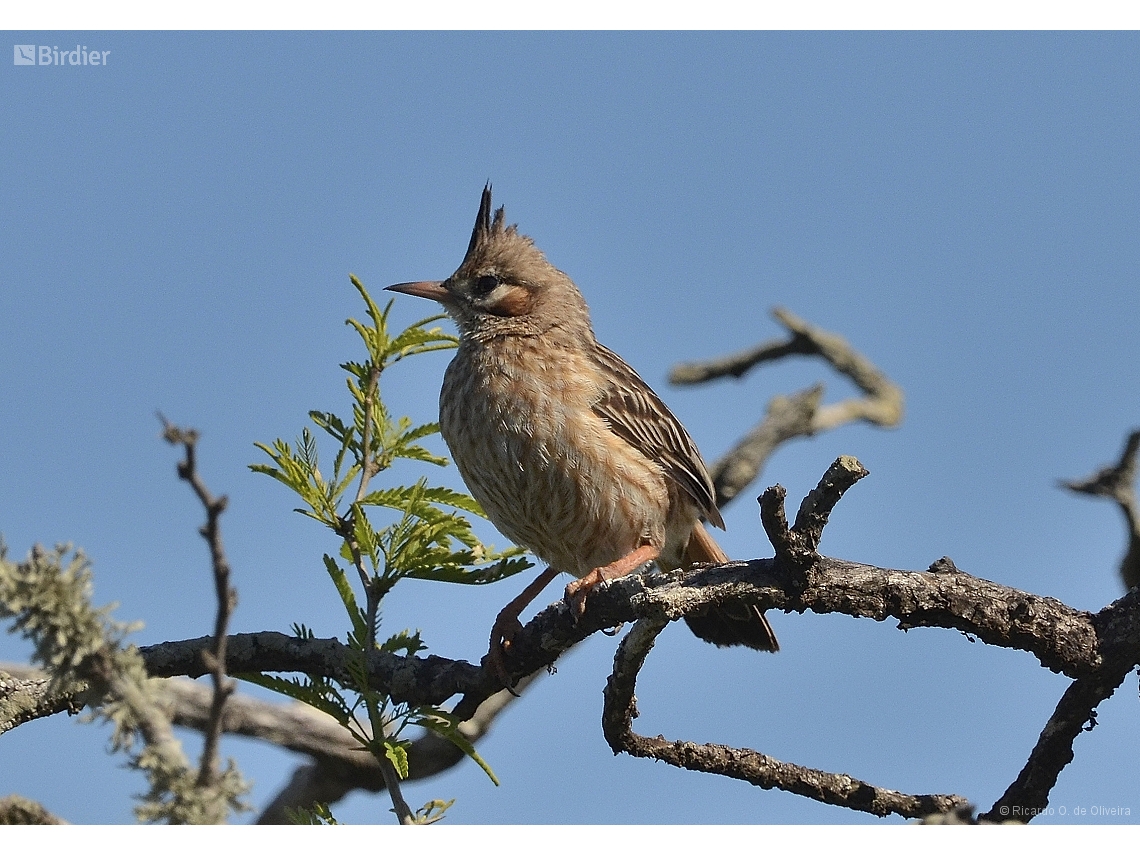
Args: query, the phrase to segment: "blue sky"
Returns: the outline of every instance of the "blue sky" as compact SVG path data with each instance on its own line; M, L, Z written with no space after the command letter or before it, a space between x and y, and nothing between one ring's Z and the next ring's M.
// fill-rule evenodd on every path
M777 304L847 338L906 390L907 420L893 432L855 426L782 448L749 494L779 481L794 506L838 454L855 454L872 472L840 502L820 548L828 555L916 571L947 554L965 571L1095 611L1123 593L1114 571L1125 541L1118 511L1053 486L1116 459L1127 431L1140 425L1137 320L1140 316L1140 40L1135 33L157 33L17 31L9 42L111 51L106 67L5 67L0 77L0 382L6 415L0 427L0 532L18 557L34 543L76 542L95 560L97 602L117 601L119 619L146 621L137 643L201 636L212 627L213 601L199 508L174 471L177 453L159 440L155 410L202 431L201 468L211 488L231 498L222 524L240 598L234 631L283 630L300 620L322 635L344 635L342 612L319 561L334 545L277 484L246 469L262 459L252 443L297 436L310 409L346 409L339 362L360 357L345 317L361 314L350 271L376 292L392 282L447 276L461 259L483 184L587 296L598 335L655 386L713 460L761 417L767 398L823 380L833 401L852 390L814 361L768 366L741 381L674 390L664 382L670 364L731 351L779 334L767 311ZM1015 777L1068 681L1041 669L1030 655L986 647L953 633L832 617L774 614L779 656L713 650L675 627L663 635L638 685L641 732L738 745L909 792L957 792L987 808ZM601 693L616 641L595 636L508 712L479 748L504 783L495 789L472 763L409 789L410 803L454 797L453 822L835 823L880 821L739 783L611 754L600 733ZM0 739L0 794L18 790L76 822L126 822L141 782L104 753L104 735L62 718L24 726ZM1123 806L1140 818L1140 774L1120 750L1140 723L1132 676L1077 745L1051 801L1057 807ZM525 583L516 579L478 591L409 581L386 602L385 628L419 627L437 655L478 659L495 614ZM415 360L384 376L392 410L431 421L446 355ZM288 777L292 757L233 738L224 747L257 782L252 801L262 805ZM727 509L723 547L737 559L771 554L748 494ZM387 803L361 795L335 810L345 822L388 822ZM426 306L407 297L392 312L401 324L419 319ZM0 660L26 656L24 644L2 636Z

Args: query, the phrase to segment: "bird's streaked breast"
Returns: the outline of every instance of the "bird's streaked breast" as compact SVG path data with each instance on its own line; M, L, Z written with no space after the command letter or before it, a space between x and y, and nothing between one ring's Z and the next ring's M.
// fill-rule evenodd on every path
M441 395L440 427L465 483L499 530L558 569L579 576L626 555L643 542L665 543L665 521L669 515L670 494L662 469L615 434L590 408L598 393L598 374L580 353L529 338L511 337L474 347L462 345L447 370Z

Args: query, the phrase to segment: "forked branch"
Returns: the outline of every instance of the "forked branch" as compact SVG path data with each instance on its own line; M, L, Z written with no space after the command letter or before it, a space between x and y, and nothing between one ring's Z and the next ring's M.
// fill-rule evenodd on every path
M766 789L779 789L829 804L883 816L894 813L907 818L917 818L959 810L969 804L964 797L953 795L910 795L872 785L843 774L826 772L780 761L750 749L668 740L661 736L645 737L632 732L632 722L638 715L634 691L636 678L657 636L667 623L661 620L643 619L634 626L619 645L612 674L605 689L602 725L604 735L615 754L623 752L668 763L677 767L735 778Z
M202 656L210 674L213 686L213 697L208 726L204 729L205 740L199 768L198 787L212 787L219 778L219 747L222 730L222 719L225 703L235 689L234 682L226 677L226 648L230 618L237 604L237 592L229 583L231 571L223 545L219 521L228 504L227 497L212 495L198 472L196 464L196 445L199 435L195 429L181 429L157 414L163 425L163 437L169 444L182 446L186 455L177 468L179 477L189 483L206 511L208 521L198 530L209 547L217 604L212 649L203 651Z
M777 396L772 399L763 420L710 469L716 491L718 504L721 508L757 478L768 458L779 445L796 437L814 435L854 421L862 421L886 428L899 426L903 418L904 396L901 388L843 338L806 322L787 310L777 307L772 314L789 332L788 339L767 342L745 351L703 362L678 364L671 372L669 381L676 385L698 384L727 376L739 378L759 364L793 355L808 355L822 357L835 371L850 379L864 395L824 406L822 402L824 387L818 384L791 396Z

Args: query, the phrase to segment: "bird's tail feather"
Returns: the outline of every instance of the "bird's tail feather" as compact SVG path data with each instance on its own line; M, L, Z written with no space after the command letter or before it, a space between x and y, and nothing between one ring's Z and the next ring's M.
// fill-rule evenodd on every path
M700 639L719 647L744 646L761 651L778 652L779 645L775 635L763 614L755 605L739 603L726 603L719 606L708 608L703 614L691 613L684 618L691 631ZM730 560L703 525L697 522L684 553L685 564L699 563L720 564Z

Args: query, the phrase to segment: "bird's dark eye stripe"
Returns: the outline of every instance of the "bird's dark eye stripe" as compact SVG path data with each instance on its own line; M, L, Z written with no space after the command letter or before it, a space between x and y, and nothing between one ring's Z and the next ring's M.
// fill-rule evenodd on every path
M474 290L481 295L485 295L489 293L500 284L499 278L492 274L486 274L477 278L474 283Z

